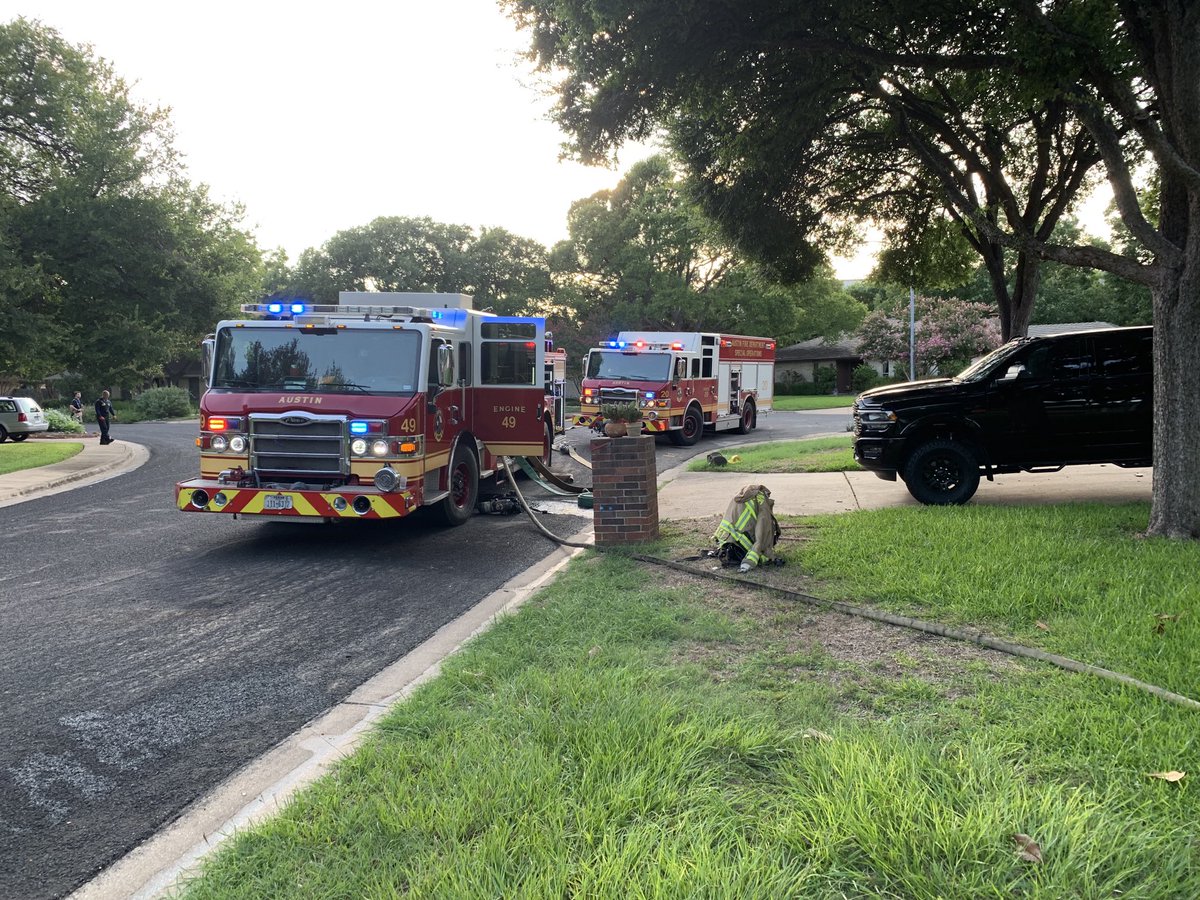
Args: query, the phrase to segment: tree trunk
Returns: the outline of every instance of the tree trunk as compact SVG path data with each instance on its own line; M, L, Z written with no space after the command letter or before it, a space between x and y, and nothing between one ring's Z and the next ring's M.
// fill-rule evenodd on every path
M1154 345L1154 478L1148 535L1184 539L1200 539L1200 434L1200 320L1200 246L1189 240L1185 261L1177 271L1179 278L1164 278L1164 284L1153 291Z
M1009 330L1002 333L1002 340L1007 341L1027 334L1040 282L1041 260L1033 254L1023 251L1018 254L1009 309Z

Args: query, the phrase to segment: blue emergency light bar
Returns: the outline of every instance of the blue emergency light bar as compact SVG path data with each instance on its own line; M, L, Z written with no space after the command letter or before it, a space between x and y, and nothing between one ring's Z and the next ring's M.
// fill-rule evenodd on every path
M255 311L264 311L270 315L283 315L285 311L293 315L301 315L308 309L304 303L297 302L286 304L279 302L270 302L272 303L253 305L256 307Z

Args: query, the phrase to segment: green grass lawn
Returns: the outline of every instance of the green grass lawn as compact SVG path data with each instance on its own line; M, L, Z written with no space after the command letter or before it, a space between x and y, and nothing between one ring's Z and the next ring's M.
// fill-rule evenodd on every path
M813 410L818 409L852 407L855 399L855 395L833 396L814 396L786 395L774 397L772 403L774 410L781 411Z
M721 453L729 462L722 467L709 464L706 454L689 461L687 471L718 471L752 473L783 473L861 471L861 467L853 459L853 438L849 436L825 437L722 449Z
M1196 714L1136 690L952 642L814 609L770 593L694 577L618 555L589 553L574 561L550 587L446 661L440 674L391 712L359 751L287 805L279 816L225 845L184 893L193 898L288 896L547 897L913 897L1200 897L1200 804L1191 792L1200 737ZM1138 506L906 508L786 521L782 549L787 566L751 572L752 580L967 625L1121 670L1191 695L1200 694L1200 625L1195 614L1200 546L1139 538L1149 508ZM668 522L656 554L679 559L706 543L716 521ZM1037 842L1040 863L1018 858L1018 833ZM1150 776L1171 769L1190 773L1176 784Z
M4 474L44 466L67 459L81 452L83 444L73 441L28 439L24 442L18 443L10 441L0 444L0 474Z

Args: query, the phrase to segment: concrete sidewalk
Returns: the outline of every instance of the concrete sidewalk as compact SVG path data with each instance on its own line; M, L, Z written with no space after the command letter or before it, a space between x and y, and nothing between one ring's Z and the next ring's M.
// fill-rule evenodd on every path
M149 452L140 445L117 439L108 445L100 446L97 435L68 435L62 438L30 438L39 442L59 440L74 441L83 444L83 450L71 458L49 465L0 475L0 507L102 481L140 467L149 459Z
M887 482L866 471L838 473L780 474L689 472L680 466L661 476L658 502L661 520L721 516L732 498L746 484L762 484L770 490L777 515L810 515L899 506L919 506L901 481ZM983 479L971 503L983 505L1045 504L1075 502L1111 502L1150 501L1153 469L1147 468L1124 469L1113 465L1073 466L1054 473L997 475L992 483Z

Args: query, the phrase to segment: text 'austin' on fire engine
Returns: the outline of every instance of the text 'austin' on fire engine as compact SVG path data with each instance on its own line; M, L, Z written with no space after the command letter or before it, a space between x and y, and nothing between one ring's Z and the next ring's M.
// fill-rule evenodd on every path
M735 428L744 435L756 427L758 413L773 407L775 341L770 338L699 332L653 332L627 331L587 352L582 383L580 412L574 424L594 426L602 421L600 407L609 403L636 403L642 412L642 428L649 434L666 433L673 443L686 447L697 443L705 429Z
M342 292L336 305L273 302L241 307L255 317L221 322L206 343L206 390L200 403L200 476L175 485L176 506L183 511L325 520L397 518L429 506L449 525L462 524L474 513L481 479L494 476L500 456L533 456L549 463L553 438L565 420L565 353L548 350L543 318L498 316L474 310L470 296L458 294Z

